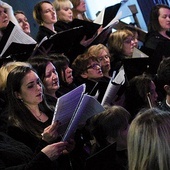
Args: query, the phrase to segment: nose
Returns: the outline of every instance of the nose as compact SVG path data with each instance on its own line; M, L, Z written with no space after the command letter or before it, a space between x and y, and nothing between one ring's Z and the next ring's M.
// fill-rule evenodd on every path
M54 74L53 72L52 80L58 80L58 73L56 71Z

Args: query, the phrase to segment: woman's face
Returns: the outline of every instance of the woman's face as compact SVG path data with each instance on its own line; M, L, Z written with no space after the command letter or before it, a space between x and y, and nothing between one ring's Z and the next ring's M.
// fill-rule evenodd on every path
M103 73L108 73L111 67L110 66L110 57L104 49L101 49L100 52L99 56L98 56L101 66Z
M123 45L123 53L124 55L130 57L128 56L132 56L135 45L135 42L134 37L130 36L129 36L124 40Z
M159 11L159 15L158 20L160 25L163 30L168 31L170 28L170 10L165 8L160 8Z
M76 10L80 12L81 13L85 12L86 10L86 5L85 0L80 0L80 4L76 7Z
M30 107L34 105L37 105L44 99L42 98L43 94L42 85L38 76L34 71L29 71L31 72L28 72L22 80L21 89L20 87L20 92L17 92L16 94L17 98L21 99L26 106Z
M8 17L6 9L4 9L4 8L0 6L0 29L5 28L8 26L9 22L9 17Z
M27 19L25 15L21 13L19 13L15 15L16 18L19 24L23 30L26 34L30 34L30 26Z
M58 73L57 73L54 65L50 62L49 62L46 67L45 73L45 77L43 81L44 87L45 85L45 91L50 94L53 94L58 90L59 86L59 82Z
M44 23L49 24L53 24L57 22L56 12L54 8L51 4L47 3L43 3L41 6L42 12L41 10L41 14L43 22Z
M57 13L58 19L61 21L67 22L71 22L73 19L73 13L71 9L72 8L66 7L61 8L58 12L57 10Z
M71 84L73 81L72 70L67 64L65 71L64 69L64 73L62 70L62 77L63 81L69 84Z
M86 72L83 73L84 77L84 78L91 79L97 79L103 77L103 74L101 68L100 63L97 62L97 61L94 61L90 62L90 63L87 67L87 68Z

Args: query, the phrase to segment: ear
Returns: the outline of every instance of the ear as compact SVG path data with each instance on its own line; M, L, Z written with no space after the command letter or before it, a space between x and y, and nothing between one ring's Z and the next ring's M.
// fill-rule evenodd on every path
M170 86L168 85L164 85L164 89L168 95L169 93L170 95Z
M107 136L106 138L107 142L111 144L115 142L116 141L113 137Z
M82 77L87 79L88 78L88 74L85 72L81 74L81 78Z
M16 98L18 99L22 99L22 98L19 92L14 92Z

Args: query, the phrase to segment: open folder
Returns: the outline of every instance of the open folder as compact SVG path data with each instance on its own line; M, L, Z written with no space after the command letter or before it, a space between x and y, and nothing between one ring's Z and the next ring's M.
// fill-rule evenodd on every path
M63 53L65 54L69 52L75 44L79 44L80 42L78 41L80 41L78 37L80 36L84 37L82 36L83 32L83 26L78 26L80 27L76 27L63 31L62 31L51 36L49 38L45 37L42 40L36 47L33 52L32 56L37 55L39 54L41 49L49 50L50 53Z
M35 47L37 43L34 39L25 33L24 33L22 29L17 26L16 26L11 22L10 21L6 29L5 30L4 34L0 42L0 57L3 58L8 57L10 55L27 55L31 54L31 53Z
M58 133L63 136L62 140L65 141L66 141L72 136L79 125L81 124L81 125L85 124L86 120L94 115L104 111L104 109L98 101L94 98L93 97L86 94L84 94L86 86L84 85L86 84L83 84L78 87L70 92L58 98L56 105L52 123L58 120L61 123L58 129Z

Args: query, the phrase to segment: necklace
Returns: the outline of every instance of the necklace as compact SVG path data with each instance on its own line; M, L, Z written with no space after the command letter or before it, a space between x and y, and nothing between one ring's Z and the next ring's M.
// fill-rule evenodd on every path
M36 118L40 121L42 121L41 117L43 113L43 111L42 113L41 110L39 115L35 115Z

